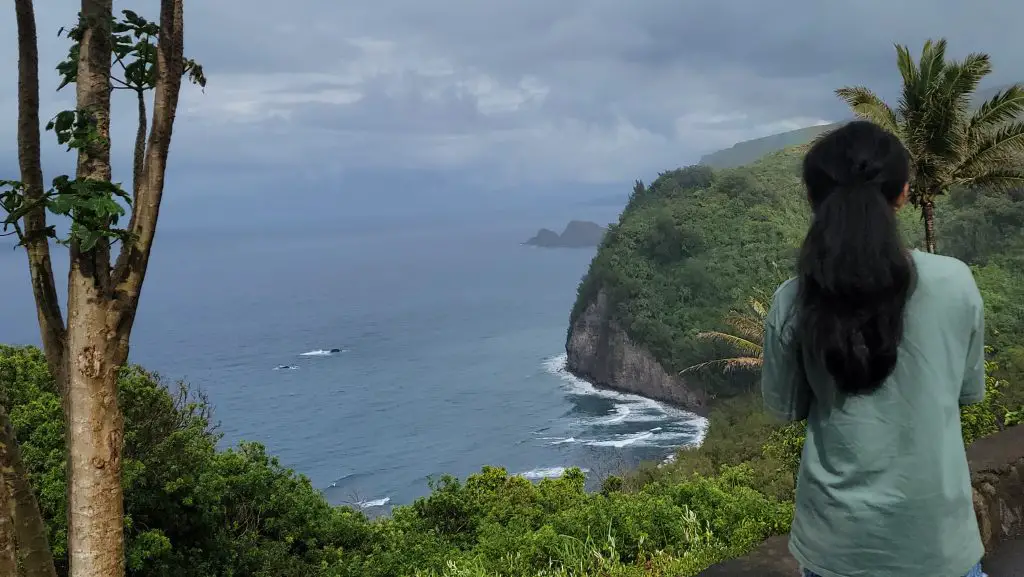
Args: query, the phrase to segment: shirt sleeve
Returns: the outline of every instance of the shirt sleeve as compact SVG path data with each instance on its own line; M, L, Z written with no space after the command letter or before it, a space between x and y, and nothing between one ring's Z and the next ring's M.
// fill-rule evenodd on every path
M984 340L985 332L984 307L981 295L972 279L972 292L971 297L973 312L973 321L969 341L965 368L959 400L960 405L973 404L983 402L985 395L985 353Z
M763 362L761 378L762 395L766 409L777 418L787 421L799 421L807 418L813 396L800 359L801 351L792 343L792 339L786 339L773 318L774 309L766 319L763 349Z

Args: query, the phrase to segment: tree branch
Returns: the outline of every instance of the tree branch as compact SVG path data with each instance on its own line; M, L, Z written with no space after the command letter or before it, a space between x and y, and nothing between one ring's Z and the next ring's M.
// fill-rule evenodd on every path
M110 9L107 5L113 0L83 0L81 15L83 31L80 43L78 66L75 80L77 107L92 117L97 138L91 139L82 147L78 148L77 179L96 182L110 182L112 178L110 159L110 124L111 94L110 88L111 48ZM70 250L72 274L76 271L91 280L105 297L110 296L112 287L109 238L101 237L93 246L84 248L77 240L72 240Z
M42 343L49 368L59 387L65 387L64 348L66 329L55 286L46 231L46 207L41 201L44 191L40 149L39 90L37 33L32 0L15 0L19 57L18 82L18 157L26 204L35 202L38 206L24 216L24 243L28 257L31 282L39 321Z
M143 89L136 89L138 116L138 124L133 156L133 200L137 197L140 191L145 163L147 128L147 114L145 98L145 94Z
M135 187L135 196L129 229L131 241L123 245L114 270L115 294L121 313L116 324L119 334L127 335L132 325L155 234L164 184L167 160L184 68L183 45L183 0L161 0L160 33L157 50L155 92L151 126L141 174L141 184Z

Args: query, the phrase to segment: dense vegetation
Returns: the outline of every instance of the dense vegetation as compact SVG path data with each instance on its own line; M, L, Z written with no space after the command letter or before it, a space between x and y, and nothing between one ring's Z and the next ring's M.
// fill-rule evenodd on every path
M802 445L802 424L782 426L763 415L756 395L741 395L714 408L709 435L701 448L681 451L675 463L607 478L600 493L585 493L583 474L575 470L562 478L534 483L491 467L465 480L440 479L430 495L375 522L354 509L330 506L308 480L283 467L258 444L245 443L228 450L217 450L218 437L206 401L181 385L165 386L157 376L132 366L123 370L117 386L125 416L124 490L128 574L138 576L363 576L482 577L691 575L721 559L743 554L769 535L785 532L791 519L794 473ZM649 187L640 185L594 261L590 277L581 285L581 302L601 288L614 296L617 314L634 337L677 367L700 357L677 353L709 344L695 337L700 329L721 326L730 307L742 305L758 286L769 286L784 274L807 219L796 172L800 151L788 149L749 167L717 172L700 166L665 173ZM1024 248L1024 195L961 190L939 204L945 250L973 263L987 301L992 357L1004 363L1002 370L990 365L989 400L964 410L965 442L1019 421L1019 392L996 376L1021 373ZM40 350L0 347L0 385L42 510L60 575L67 572L66 480L63 412L55 384ZM921 229L916 215L906 214L908 239L918 243Z
M128 574L142 576L207 577L213 575L284 577L332 576L479 575L533 576L549 568L552 575L587 575L603 566L617 566L621 575L637 574L644 567L691 573L725 556L738 554L769 535L787 529L792 505L751 488L753 476L748 466L733 467L714 477L695 477L681 483L649 485L636 492L585 493L583 473L574 470L560 479L532 483L491 467L463 482L450 478L439 481L430 497L394 511L392 517L372 522L352 508L331 507L306 479L282 467L256 443L218 452L208 404L181 385L165 387L157 376L134 366L123 371L119 383L126 428L124 473ZM42 354L37 349L0 347L0 382L47 524L60 575L66 573L66 488L62 405Z
M611 227L580 286L571 321L602 291L609 295L614 319L634 341L650 351L670 371L680 371L706 360L726 356L731 352L697 337L702 330L730 330L724 322L730 310L744 307L749 297L759 291L771 291L792 269L793 255L806 229L808 214L798 174L802 146L773 153L750 166L716 171L698 165L664 173L648 186L638 185L618 223ZM936 203L936 220L941 230L939 250L971 263L985 299L992 358L1001 366L999 375L1015 383L1024 381L1024 192L957 189ZM922 235L919 216L911 210L900 213L907 242L920 247ZM737 393L753 383L753 377L725 379L710 373L705 377L722 392Z
M128 575L140 576L381 577L422 576L467 577L602 576L613 577L691 575L717 561L744 553L768 536L787 531L791 519L793 479L802 444L801 425L782 427L766 418L750 395L726 402L714 411L709 437L700 449L683 451L672 466L643 468L624 478L606 478L601 493L584 492L584 474L577 470L535 484L492 467L466 480L442 479L428 497L394 511L391 517L372 521L354 509L330 506L305 478L283 467L255 442L219 451L208 404L182 384L167 386L157 376L132 366L119 376L120 399L126 418L124 485ZM0 347L0 394L5 398L44 516L60 576L67 573L64 420L61 403L41 352L33 348ZM965 411L965 441L994 432L1011 418L998 393L1001 384L990 377L988 402Z
M692 575L713 562L744 553L767 536L787 531L791 517L794 474L802 444L802 424L780 426L762 413L756 395L741 395L714 408L709 434L702 448L682 451L673 465L644 467L621 478L606 478L601 493L585 493L583 474L575 470L560 479L532 483L492 467L465 480L441 479L428 497L394 511L389 518L372 521L356 510L330 506L307 480L282 466L255 443L220 451L208 404L182 385L165 386L157 376L135 366L122 371L118 391L126 419L124 476L128 574L142 576L410 576L479 577ZM649 187L638 186L619 224L613 227L581 289L581 298L600 287L614 295L625 328L660 355L709 344L696 338L698 329L721 326L730 307L739 307L757 287L773 284L784 273L807 220L796 172L800 150L787 150L745 168L715 172L700 166L665 173ZM947 251L973 263L986 297L993 357L1007 364L1001 369L991 366L987 402L964 410L966 443L1019 420L1019 394L996 375L1020 374L1024 253L1024 195L956 191L938 206ZM41 506L61 576L66 574L66 496L63 410L43 355L37 349L0 348L0 384ZM918 217L907 214L908 239L920 241ZM698 356L662 356L677 367Z
M0 573L13 574L16 565L28 577L115 575L269 577L622 577L690 575L719 560L744 553L767 536L787 531L793 513L792 490L803 439L803 424L782 425L766 420L755 395L741 393L752 380L722 380L716 385L735 397L715 408L709 437L701 448L681 451L675 463L605 479L600 492L587 494L580 470L535 484L492 467L464 480L439 479L429 495L374 522L355 509L330 506L307 479L286 468L254 442L220 451L209 404L185 385L166 386L156 375L126 364L130 334L156 225L181 77L204 86L203 68L183 56L182 0L161 0L160 22L151 22L126 9L115 19L111 2L83 2L79 24L63 32L71 41L67 60L58 65L62 87L76 83L77 108L57 113L46 127L78 157L76 177L58 176L46 190L41 165L37 34L32 0L15 0L19 55L18 108L19 180L0 180L3 226L26 248L44 349L0 347ZM799 149L773 154L751 166L718 172L699 165L662 174L649 188L639 182L618 224L610 229L579 291L574 318L602 291L610 297L615 321L670 369L681 369L712 357L715 340L704 337L728 317L727 310L785 277L807 220L796 169ZM1009 122L1024 109L1024 85L1002 93L968 119L967 98L987 71L987 55L974 55L952 69L940 67L943 42L909 75L903 59L904 103L895 115L862 90L850 103L862 117L880 111L916 156L915 202L924 209L931 239L933 210L945 228L943 249L973 264L986 300L992 358L985 402L962 411L965 443L1020 421L1020 388L1009 387L1001 374L1024 383L1024 235L1024 194L989 189L957 190L961 185L1019 185L1024 124ZM109 92L127 88L137 97L139 116L130 193L111 180ZM50 264L51 239L69 247L71 260L65 321ZM71 218L68 235L59 239L46 214ZM116 227L127 206L132 210L127 229ZM919 226L908 227L908 241L919 243ZM146 115L148 91L154 90L152 120ZM124 78L111 75L111 63L118 62Z

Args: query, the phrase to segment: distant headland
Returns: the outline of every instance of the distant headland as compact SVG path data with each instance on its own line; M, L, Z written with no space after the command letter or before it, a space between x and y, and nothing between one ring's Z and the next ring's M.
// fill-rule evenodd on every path
M594 222L573 220L569 222L561 234L549 229L541 228L536 235L528 240L523 244L547 248L590 248L599 246L607 228Z

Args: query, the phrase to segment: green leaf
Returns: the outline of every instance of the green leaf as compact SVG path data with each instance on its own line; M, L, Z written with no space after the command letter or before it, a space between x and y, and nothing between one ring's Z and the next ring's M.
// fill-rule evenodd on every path
M139 90L148 90L155 87L156 46L159 41L160 28L158 23L147 19L132 10L122 10L120 18L111 18L111 53L113 62L117 64L112 70L124 72L124 77L111 76L111 88L131 88ZM58 90L77 81L77 69L82 35L85 29L81 21L74 28L61 28L58 34L71 40L67 57L57 65L56 69L61 78ZM184 74L190 82L201 87L206 87L206 78L202 68L191 59L186 59Z
M92 250L100 239L103 238L103 234L99 231L89 230L79 232L77 240L79 241L79 246L81 250L86 251Z

